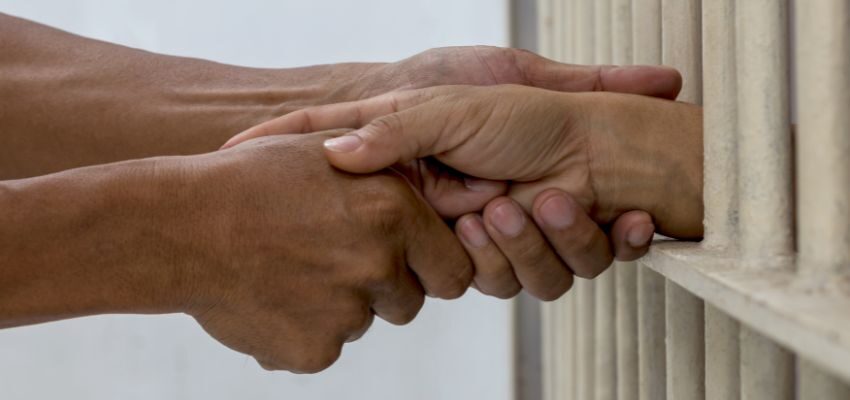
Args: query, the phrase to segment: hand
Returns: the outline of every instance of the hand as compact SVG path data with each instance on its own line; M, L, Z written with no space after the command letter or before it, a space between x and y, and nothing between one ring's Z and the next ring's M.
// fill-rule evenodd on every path
M331 364L338 356L343 343L358 338L370 325L372 312L392 323L403 324L411 320L423 305L423 291L442 298L459 297L469 285L473 271L463 249L450 230L397 173L390 171L364 177L337 172L325 160L319 144L328 136L302 135L260 139L229 150L196 157L192 163L198 177L186 193L194 191L204 198L194 203L210 221L198 227L205 232L213 232L193 254L202 255L208 264L198 274L217 278L197 291L189 311L210 334L229 347L253 356L266 368L315 373Z
M659 66L588 66L564 64L547 59L526 50L485 46L433 48L402 61L386 64L341 64L336 75L341 79L329 86L347 88L353 83L354 88L335 91L329 102L334 103L364 99L394 91L446 85L470 85L483 86L503 84L516 84L566 92L607 91L638 94L674 100L682 87L681 75L675 69Z
M608 224L619 215L632 220L627 230L615 222L611 233L620 240L652 234L653 224L631 210L647 210L655 216L655 223L661 233L680 238L696 238L702 234L701 171L701 110L695 106L626 95L604 94L570 94L544 91L518 86L502 86L492 88L446 87L391 94L364 101L314 108L286 116L264 126L263 132L300 132L308 127L319 130L341 127L362 128L328 144L327 156L335 166L354 172L367 172L419 157L434 156L440 163L476 178L513 181L508 198L495 199L484 211L485 227L479 220L474 229L487 229L488 237L478 249L465 241L478 270L483 265L495 266L502 283L491 286L506 287L512 279L504 266L513 264L517 280L538 297L551 298L560 295L553 282L563 281L570 270L586 278L600 273L611 261L609 242L596 223ZM497 229L498 221L516 221L506 234ZM503 204L520 206L523 213L532 213L532 219L503 207ZM464 217L457 225L462 229L472 217ZM548 190L555 188L571 194L574 198ZM533 219L544 230L524 222ZM546 235L552 248L540 239ZM560 222L548 217L563 216Z

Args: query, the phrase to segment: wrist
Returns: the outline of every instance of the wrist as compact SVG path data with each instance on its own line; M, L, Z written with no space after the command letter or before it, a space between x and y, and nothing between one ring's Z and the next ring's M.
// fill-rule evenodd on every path
M175 205L187 197L180 191L185 178L172 173L171 159L137 161L78 169L32 179L4 182L6 210L0 218L3 223L0 232L0 260L4 266L0 302L0 326L14 326L88 315L112 313L169 313L182 311L193 289L187 270L190 258L185 255L198 251L183 236L190 232L181 232Z

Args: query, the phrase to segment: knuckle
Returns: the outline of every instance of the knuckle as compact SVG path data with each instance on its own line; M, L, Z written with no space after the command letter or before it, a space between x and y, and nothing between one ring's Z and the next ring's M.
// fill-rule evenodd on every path
M386 173L383 175L374 175L372 181L372 186L366 193L361 203L364 207L356 214L360 214L363 222L368 225L376 225L384 230L380 234L394 233L408 220L414 200L408 185L403 181Z
M268 360L255 359L262 369L272 372L277 371L281 371L288 370L288 368L277 362Z
M545 287L533 294L534 296L543 301L553 301L558 299L570 290L573 284L573 276L570 274L564 274L561 279L554 281L554 283Z
M291 372L302 374L311 374L320 372L331 366L339 357L341 353L342 344L333 343L335 344L324 345L311 349L308 346L307 351L300 352L295 361Z
M459 298L465 293L472 281L474 272L469 262L464 265L459 265L455 268L449 269L459 271L455 274L448 274L437 286L436 293L434 293L437 297L448 300Z
M394 113L379 118L371 122L367 127L363 129L361 136L365 141L370 141L374 140L378 137L386 135L400 135L403 127L402 121L398 114ZM393 107L397 108L395 97L392 97Z
M390 322L396 325L402 326L408 324L414 320L422 308L424 304L424 296L418 296L415 301L409 303L403 310L399 315L397 320Z
M399 272L395 265L389 261L389 256L380 256L364 274L363 280L366 287L378 292L387 290L399 280Z
M476 283L480 292L486 295L502 299L510 299L517 295L522 289L520 285L514 282L500 284L484 283L482 279L481 283Z
M551 248L541 239L535 239L514 248L514 258L520 266L525 266L537 269L546 267L552 264L557 264L557 260L553 256Z

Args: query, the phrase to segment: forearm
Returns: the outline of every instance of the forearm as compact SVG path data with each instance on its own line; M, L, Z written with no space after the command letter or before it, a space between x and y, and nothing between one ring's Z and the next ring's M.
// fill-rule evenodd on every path
M349 78L361 69L364 74L375 65L357 64L287 69L259 69L230 66L202 60L160 55L80 37L28 21L0 14L0 112L0 179L28 177L81 166L159 155L200 153L216 149L235 133L268 119L305 106L343 100L359 90L353 85L365 83ZM346 79L339 78L340 68L345 68Z
M202 206L180 207L181 202L189 202L181 192L191 177L163 173L172 170L177 157L134 161L77 169L30 179L0 182L0 327L16 326L87 315L110 313L164 313L181 311L193 283L187 276L187 266L178 262L180 253L192 252L206 227L199 223L197 232L180 232L182 218L205 219L184 210L200 210Z

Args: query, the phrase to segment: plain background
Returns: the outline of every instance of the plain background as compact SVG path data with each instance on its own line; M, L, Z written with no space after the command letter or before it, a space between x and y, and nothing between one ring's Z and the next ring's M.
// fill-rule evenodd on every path
M378 320L364 339L346 346L339 362L322 374L307 376L265 372L249 357L233 352L207 337L194 321L185 316L102 316L0 331L0 399L85 399L89 400L176 399L477 399L508 400L513 394L513 369L511 303L469 293L460 300L450 302L429 300L416 321L406 327L395 327ZM432 47L475 44L507 45L509 39L507 2L503 0L277 0L206 1L128 0L0 0L0 12L21 16L88 36L158 52L211 59L222 62L262 67L284 67L348 61L394 61Z

